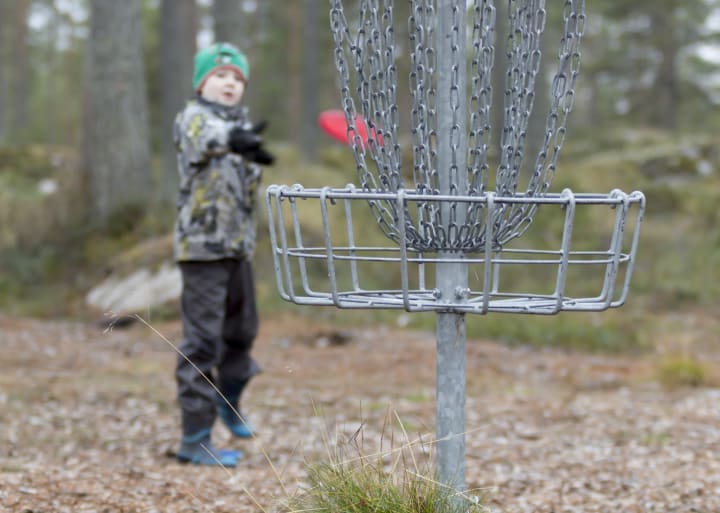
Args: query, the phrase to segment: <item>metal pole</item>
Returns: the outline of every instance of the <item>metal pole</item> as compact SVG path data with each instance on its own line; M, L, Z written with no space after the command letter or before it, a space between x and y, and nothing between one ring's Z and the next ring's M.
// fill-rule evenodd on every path
M438 481L460 490L465 490L465 441L464 437L465 415L465 343L466 339L465 314L437 313L437 375L436 406L437 466L436 471Z
M437 58L437 115L438 181L440 194L467 194L466 120L466 11L465 0L438 0L437 7L436 52ZM465 491L465 407L466 367L465 347L466 335L464 314L450 311L437 313L436 412L437 459L436 470L438 481L459 490ZM468 283L467 266L462 263L438 263L436 270L436 282L441 302L456 302L464 298ZM463 226L465 206L442 201L441 212L444 227L447 234L451 225ZM441 258L462 258L462 253L442 249L437 255Z

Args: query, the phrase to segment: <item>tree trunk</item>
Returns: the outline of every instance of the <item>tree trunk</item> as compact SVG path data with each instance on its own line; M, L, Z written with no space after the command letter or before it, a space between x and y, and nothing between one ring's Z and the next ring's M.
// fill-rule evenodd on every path
M60 27L61 20L54 3L50 5L51 18L46 29L52 35L43 50L45 62L43 66L46 72L45 76L48 77L42 86L44 99L43 118L44 118L42 134L38 133L37 136L42 135L43 141L47 144L59 144L61 133L59 129L58 96L57 91L60 87L60 77L61 55L57 51L55 42L59 39Z
M6 143L7 126L9 119L7 108L9 101L8 71L10 68L9 59L9 43L11 39L12 24L10 14L10 9L6 2L0 2L0 147Z
M303 97L301 103L302 110L301 131L302 152L307 159L312 160L316 157L319 132L316 128L316 121L318 114L319 96L321 84L320 77L319 48L320 12L320 2L324 6L326 2L321 2L317 0L304 0L303 5L304 14L300 19L304 19L303 56L301 69Z
M244 94L243 103L251 107L251 114L253 111L252 106L256 105L263 93L262 88L253 86L258 83L257 64L261 58L253 36L257 30L256 23L250 24L250 15L242 10L243 1L235 0L213 0L212 12L215 41L233 43L247 56L251 76ZM258 2L259 5L253 15L255 23L257 21L259 9L264 8L264 2Z
M289 83L287 102L287 121L289 134L299 134L302 129L303 111L303 72L301 67L303 63L303 6L298 1L288 3L285 21L288 35L287 48ZM300 147L301 156L305 157L305 147ZM302 145L303 141L297 141Z
M10 43L12 64L11 87L12 100L11 133L10 139L15 143L23 140L28 125L29 113L29 98L28 77L29 73L27 39L28 30L27 19L30 0L18 0L13 7L13 36Z
M141 0L93 0L90 4L90 31L87 42L86 58L83 154L84 168L87 174L88 205L93 218L101 222L107 222L110 215L122 207L143 202L148 199L152 181L151 177L148 120L142 42Z
M679 102L677 61L678 49L674 35L675 29L673 17L675 3L671 3L671 7L664 11L658 13L651 18L654 26L653 34L663 34L660 44L661 60L654 88L656 92L655 100L650 110L653 124L668 130L674 130L677 125L677 107Z
M172 201L177 191L177 166L176 153L172 136L172 129L175 116L192 93L193 56L196 50L196 39L198 20L197 8L195 0L163 0L161 5L160 20L160 69L162 94L161 115L161 136L160 143L162 166L159 174L158 189L159 196L165 201Z
M234 44L245 52L250 50L249 24L242 10L242 2L238 0L214 0L212 14L213 14L214 26L215 40Z

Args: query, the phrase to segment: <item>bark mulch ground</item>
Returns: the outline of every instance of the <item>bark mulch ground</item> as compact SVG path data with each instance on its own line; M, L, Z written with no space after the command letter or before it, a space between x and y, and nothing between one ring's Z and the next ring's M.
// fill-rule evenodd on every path
M178 413L174 400L173 366L176 354L168 342L177 343L181 334L177 322L150 327L140 324L107 332L86 324L0 317L0 511L25 513L154 512L162 513L274 511L303 481L309 463L328 460L338 441L349 439L363 425L357 440L365 453L401 447L408 438L422 465L432 451L434 412L435 334L370 326L339 331L304 318L265 319L255 353L265 370L250 386L243 407L259 430L256 440L234 441L220 425L214 432L215 445L243 450L245 457L237 469L203 468L179 465L172 457L178 442ZM705 387L666 390L653 379L651 356L599 356L558 351L508 347L485 341L468 342L468 388L466 414L466 483L493 513L656 512L720 513L720 389ZM718 354L707 354L708 363L717 364Z

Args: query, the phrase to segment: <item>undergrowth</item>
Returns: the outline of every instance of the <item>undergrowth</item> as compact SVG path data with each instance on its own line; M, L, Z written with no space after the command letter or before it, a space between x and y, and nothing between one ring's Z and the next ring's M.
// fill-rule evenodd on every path
M327 460L307 463L307 481L299 491L283 501L282 513L314 512L321 513L483 513L488 511L481 503L480 498L437 480L432 469L432 459L429 455L429 447L420 440L411 441L396 414L395 419L403 434L403 443L397 444L395 434L388 414L381 436L380 451L367 453L362 436L364 424L347 440L332 444L326 430L323 435L327 454ZM383 449L383 441L389 440L390 448Z
M653 151L645 155L630 138L621 146L622 151L587 149L579 141L570 147L552 191L568 187L577 192L639 189L647 192L648 208L641 232L638 256L626 306L600 314L566 313L551 317L502 315L468 316L468 337L500 340L506 343L562 347L599 352L638 351L648 346L653 328L648 312L659 313L714 305L720 285L710 278L719 262L720 239L715 230L719 215L715 203L720 190L720 181L715 174L704 176L660 164L676 162L677 146L660 134L650 134ZM82 204L78 177L71 157L56 149L29 148L25 151L0 152L0 306L3 311L38 316L76 316L82 312L84 294L111 272L151 265L158 259L172 259L170 246L146 245L147 240L171 235L174 209L130 208L115 215L109 227L94 226L75 212ZM393 323L404 311L351 312L332 308L300 308L278 298L264 203L262 198L255 263L259 301L266 314L289 311L344 324ZM307 187L338 186L357 181L351 154L346 148L324 152L320 160L310 165L303 163L290 145L278 149L278 165L266 170L264 183L301 183ZM577 242L606 237L608 214L579 209L574 238ZM513 290L545 290L553 269L537 273L517 265L501 280ZM520 242L529 248L557 242L558 217L538 217ZM366 289L399 287L399 277L380 265L367 274ZM593 293L604 273L569 277L568 286L577 298ZM312 236L305 243L323 246L323 224L316 212L302 212L303 228ZM359 210L361 226L368 225L369 244L389 244L370 213ZM413 313L403 326L434 331L434 316ZM327 280L327 269L319 260L308 263L309 281ZM59 190L52 196L39 193L38 183L48 178L59 180ZM701 157L716 163L714 154ZM611 147L621 144L613 138ZM299 202L299 210L309 206Z
M686 355L668 355L661 359L656 366L656 375L659 382L667 388L672 389L682 387L697 387L704 386L709 384L709 375L705 365L692 356Z

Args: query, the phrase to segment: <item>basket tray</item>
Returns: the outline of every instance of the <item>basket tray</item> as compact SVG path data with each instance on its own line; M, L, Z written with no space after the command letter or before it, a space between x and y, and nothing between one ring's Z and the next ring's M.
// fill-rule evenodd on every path
M563 311L599 311L624 305L634 265L645 201L641 192L628 194L615 190L608 194L576 194L567 189L558 194L549 193L539 197L516 196L500 197L490 193L479 196L429 196L401 189L395 194L356 189L352 186L341 188L306 189L301 186L270 185L266 193L269 228L278 290L283 299L302 305L331 306L348 309L391 309L484 314L490 312L541 314L553 314ZM485 245L478 250L446 249L430 252L413 249L405 237L405 227L417 221L411 214L429 201L438 202L452 208L461 205L482 209L486 222ZM536 217L526 235L500 247L492 242L501 209L519 203L529 203L538 207ZM398 211L409 216L395 220L396 240L391 240L381 232L366 203L379 201L397 202ZM455 273L454 286L449 290L436 275L439 270ZM574 231L576 218L583 218L583 232Z

